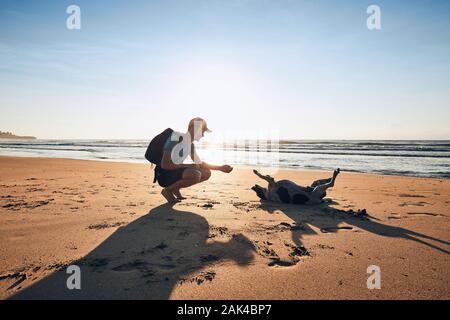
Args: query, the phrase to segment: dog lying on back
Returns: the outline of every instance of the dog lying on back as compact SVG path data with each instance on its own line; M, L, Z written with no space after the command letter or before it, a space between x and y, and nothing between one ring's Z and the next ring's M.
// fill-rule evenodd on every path
M262 175L256 170L252 170L256 175L268 182L268 189L262 187L257 184L250 189L255 191L258 197L262 200L264 200L281 203L302 204L310 205L315 204L319 204L326 195L326 190L334 185L336 178L340 172L339 168L334 171L332 178L318 180L314 181L311 186L305 187L299 185L289 180L283 180L277 181L272 177L268 175Z

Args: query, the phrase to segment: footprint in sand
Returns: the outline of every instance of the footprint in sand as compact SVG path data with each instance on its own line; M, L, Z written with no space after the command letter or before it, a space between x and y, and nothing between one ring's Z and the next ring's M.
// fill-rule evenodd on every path
M119 227L126 224L126 222L118 222L112 223L103 222L103 223L96 224L92 224L87 227L87 229L93 230L92 229L98 230L108 228Z
M426 197L422 195L410 194L400 194L399 197L419 198L426 198Z
M0 275L0 281L13 281L13 283L6 289L9 290L10 290L16 287L20 284L27 279L27 275L25 273L17 272L15 273L3 275Z
M205 209L212 209L213 207L213 203L206 203L202 205L197 205L197 206L202 208Z
M289 254L290 257L295 259L295 257L306 256L310 256L310 254L308 250L303 246L296 246L292 244L286 243L285 242L285 246L292 250L291 251Z
M408 215L419 215L434 216L442 217L444 215L432 213L426 212L407 212Z
M405 202L399 205L400 207L409 206L421 206L430 205L430 203L424 202Z
M275 266L287 267L296 265L296 262L291 261L287 260L272 260L268 265L272 267Z
M38 188L34 187L32 188L28 188L27 187L26 192L42 192L46 190L43 188Z
M22 200L15 202L9 203L2 206L2 208L5 208L11 210L19 210L24 208L27 209L34 209L43 206L47 205L52 201L55 199L51 198L50 199L42 200L27 202Z
M326 249L331 250L335 249L335 247L323 244L318 244L314 246L313 249L315 248L324 249L324 250Z
M212 271L205 271L207 272L202 272L198 275L188 280L189 279L181 279L179 282L180 285L188 281L192 283L194 282L198 284L196 285L200 285L206 281L211 281L215 278L216 274L216 272Z
M275 250L265 245L261 245L255 244L255 246L257 249L257 253L261 256L265 258L267 258L275 260L279 259L279 257Z
M229 231L227 227L223 227L211 225L209 229L210 229L210 233L208 237L209 239L214 238L220 235L221 236L225 235L225 236L229 235Z
M302 246L298 246L285 242L285 245L289 250L288 258L284 259L280 258L274 250L269 248L265 246L262 246L264 255L265 254L269 253L268 257L270 261L267 266L274 267L288 267L295 266L300 260L299 258L303 256L310 256L309 252L306 248ZM270 246L272 243L268 241L264 242L264 243Z
M1 199L8 199L17 198L17 196L9 195L5 195L7 196L0 196Z
M288 267L296 265L299 261L299 256L309 255L308 251L303 247L299 247L286 243L285 242L285 246L291 249L289 255L288 253L289 258L285 259L280 258L280 256L276 253L274 249L271 248L272 243L269 241L263 242L263 244L257 244L256 240L254 246L257 248L257 254L265 258L269 259L268 266L273 267Z

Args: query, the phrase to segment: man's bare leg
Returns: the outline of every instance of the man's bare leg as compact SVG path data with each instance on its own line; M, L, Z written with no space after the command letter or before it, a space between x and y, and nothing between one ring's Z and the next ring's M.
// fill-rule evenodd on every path
M161 193L167 201L169 203L174 203L181 202L166 188L162 190Z
M201 176L200 180L196 183L199 183L207 180L210 178L211 174L210 170L206 169L200 169L199 171L201 172ZM188 199L185 197L181 195L180 189L174 189L173 191L173 195L177 198L175 199L181 200Z
M177 190L179 191L180 188L183 188L191 186L199 182L199 179L193 178L184 178L180 180L162 190L161 194L164 196L169 203L176 203L181 201L174 196L174 191Z
M187 198L183 196L182 196L180 192L180 189L177 189L173 191L173 195L177 198L176 199L180 200L184 200Z
M207 180L211 177L211 171L208 169L200 169L201 173L201 178L199 182L203 182Z
M175 203L180 201L174 196L174 192L178 191L182 188L188 187L195 184L199 182L201 178L201 173L199 170L191 169L186 169L183 173L181 180L177 181L171 185L162 190L162 194L166 199L170 203Z

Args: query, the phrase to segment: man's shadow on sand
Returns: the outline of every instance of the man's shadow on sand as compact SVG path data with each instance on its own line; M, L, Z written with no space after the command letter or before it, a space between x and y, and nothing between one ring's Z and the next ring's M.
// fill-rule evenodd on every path
M417 242L446 254L450 252L422 239L434 241L449 246L450 242L442 240L410 230L401 227L397 227L384 224L378 219L369 215L358 216L347 211L337 209L329 206L336 203L329 199L325 199L324 203L315 206L282 204L261 200L260 207L270 213L279 210L295 222L291 229L292 233L292 241L298 246L303 246L301 239L304 235L318 234L311 226L318 228L319 232L330 233L336 232L341 229L352 229L355 227L377 235L385 237L400 238ZM346 226L340 225L344 221Z
M168 203L154 208L150 212L116 231L85 257L72 263L80 267L81 273L81 289L68 290L66 282L70 275L66 273L67 266L63 266L60 270L15 294L11 299L168 299L174 287L182 282L193 282L201 285L214 279L215 273L207 267L216 262L233 261L242 266L249 264L253 259L254 245L243 235L234 235L226 243L208 239L210 226L205 218L192 212L175 210Z

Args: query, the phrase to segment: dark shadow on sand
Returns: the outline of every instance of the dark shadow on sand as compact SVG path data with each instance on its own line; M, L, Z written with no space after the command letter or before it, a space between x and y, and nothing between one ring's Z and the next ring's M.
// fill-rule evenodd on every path
M208 268L214 263L230 260L242 266L252 262L255 249L252 243L242 235L235 235L226 242L208 241L209 225L206 219L192 212L174 210L171 205L165 204L152 209L149 213L125 226L120 228L84 258L70 263L81 267L81 290L67 290L66 282L68 277L65 266L58 271L17 293L10 299L168 299L173 289L178 283L193 282L200 285L213 280L215 275L214 270Z
M294 221L295 225L291 228L292 232L292 241L298 246L303 246L301 239L303 235L312 234L316 234L316 231L310 227L313 226L328 233L336 232L341 229L343 225L351 228L355 227L374 234L385 237L400 238L417 242L446 254L450 252L431 243L428 241L434 241L449 246L450 242L429 236L410 230L404 228L387 225L380 222L369 214L364 216L356 216L348 211L341 210L331 207L330 204L336 204L331 200L326 198L323 204L312 206L303 205L281 204L261 200L261 208L271 213L278 209Z

